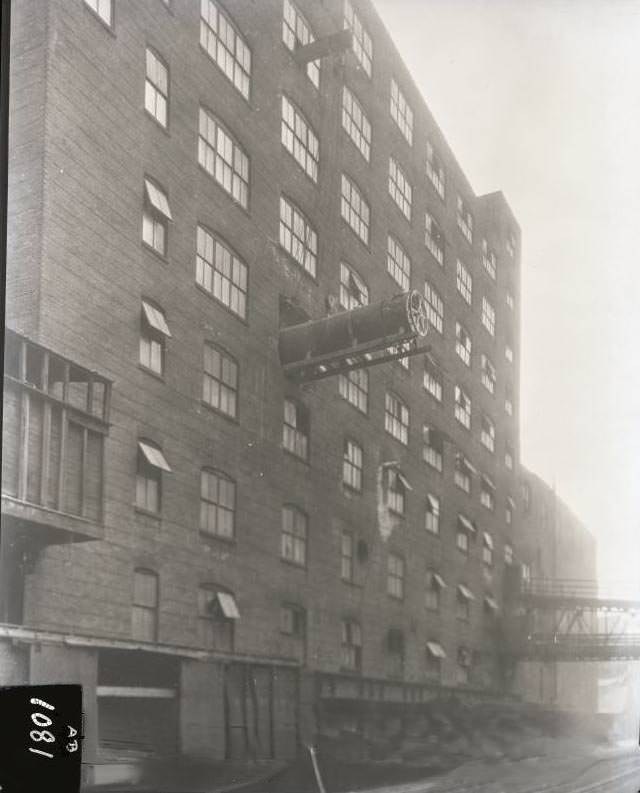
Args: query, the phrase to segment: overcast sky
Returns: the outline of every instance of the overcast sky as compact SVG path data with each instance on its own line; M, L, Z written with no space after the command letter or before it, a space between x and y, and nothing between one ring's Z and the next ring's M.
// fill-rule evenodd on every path
M601 577L621 579L640 588L640 475L640 269L638 250L640 231L640 0L373 0L438 123L477 194L502 189L522 228L521 454L523 463L551 484L598 538Z

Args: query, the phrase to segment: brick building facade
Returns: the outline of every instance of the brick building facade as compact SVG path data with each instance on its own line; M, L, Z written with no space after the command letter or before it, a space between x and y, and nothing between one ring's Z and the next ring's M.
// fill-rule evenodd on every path
M88 762L117 753L134 725L140 747L220 757L289 757L335 699L424 702L451 690L482 698L505 693L495 642L505 564L518 564L514 535L519 518L519 388L520 229L501 193L475 196L370 2L290 0L173 2L158 0L21 0L13 19L7 324L13 416L4 433L15 454L2 482L5 524L12 539L2 550L14 572L4 599L3 668L11 679L45 680L63 674L85 681ZM285 376L278 354L279 328L389 298L413 288L426 296L429 316L428 353L300 386ZM296 49L347 28L354 36L348 52L331 43L320 60L301 65Z

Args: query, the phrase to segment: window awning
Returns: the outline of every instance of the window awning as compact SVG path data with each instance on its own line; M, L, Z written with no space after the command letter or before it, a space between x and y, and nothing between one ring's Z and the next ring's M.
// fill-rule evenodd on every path
M431 494L427 494L427 499L429 507L432 512L439 512L439 503L437 499L433 496Z
M485 544L488 548L493 550L494 544L493 545L493 540L491 536L488 532L483 532L483 540Z
M458 452L455 459L456 465L459 470L467 471L468 473L477 474L478 472L467 458L460 452Z
M435 572L431 572L431 578L432 582L436 584L440 588L446 588L446 584L443 578L439 574Z
M476 528L474 524L468 518L463 515L459 513L458 516L458 524L463 530L473 534L476 532Z
M432 657L440 659L446 658L446 653L441 645L437 642L433 641L426 642L427 651L431 654Z
M406 490L412 491L413 489L408 481L404 475L400 471L396 469L396 473L399 480Z
M514 510L515 510L516 506L514 499L510 496L508 496L507 499L507 501L510 507Z
M149 180L145 178L145 184L146 196L151 206L164 216L169 220L172 220L172 217L167 197L164 193Z
M153 305L143 300L142 302L142 306L145 318L147 322L153 329L170 338L172 334L171 333L163 313Z
M484 599L485 604L493 611L497 611L499 607L498 608L498 603L496 601L492 596L488 595L486 595Z
M482 477L482 482L490 489L495 491L496 487L492 480L485 474L483 474Z
M173 472L168 463L161 450L143 441L138 441L138 446L140 450L149 464L154 467L169 473Z
M463 584L459 584L457 588L460 595L467 600L472 601L476 599L470 590Z
M217 593L217 599L223 614L227 619L240 619L240 614L235 599L230 593L218 591Z

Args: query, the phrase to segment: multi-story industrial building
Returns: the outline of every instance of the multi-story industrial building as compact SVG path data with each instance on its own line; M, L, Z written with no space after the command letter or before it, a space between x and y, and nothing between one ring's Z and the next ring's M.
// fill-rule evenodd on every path
M426 703L443 691L488 698L504 692L494 635L503 607L502 572L520 556L512 538L519 518L519 228L502 194L475 195L370 2L327 1L20 0L13 13L5 409L2 675L5 680L82 681L85 699L85 758L89 764L127 747L227 758L292 756L301 737L366 703ZM420 350L394 347L386 362L350 369L349 358L322 379L297 378L282 364L282 328L376 304L414 290L422 294L430 328Z

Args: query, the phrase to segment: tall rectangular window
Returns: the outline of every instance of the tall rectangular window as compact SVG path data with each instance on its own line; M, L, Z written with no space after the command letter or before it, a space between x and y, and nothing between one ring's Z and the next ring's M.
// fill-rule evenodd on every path
M355 13L351 0L345 0L344 5L344 18L345 28L351 30L353 35L353 41L352 46L354 54L368 77L372 76L372 61L373 53L372 40L369 34L364 27L359 16Z
M432 255L441 266L444 262L444 248L445 240L441 229L434 217L429 212L425 212L425 245Z
M495 310L492 304L483 295L482 302L482 313L481 317L482 323L491 336L495 336L495 323L496 319Z
M434 641L428 641L426 646L425 659L425 674L428 679L436 682L440 682L442 671L442 659L446 657L446 653L440 644Z
M386 495L387 505L389 509L399 515L404 515L406 506L406 499L407 491L410 489L408 481L400 471L394 467L387 467L387 491Z
M509 416L513 416L513 387L507 384L505 392L505 411Z
M235 513L235 501L236 489L235 482L224 473L202 468L201 475L200 500L200 518L199 525L200 531L221 537L231 539L234 535Z
M200 107L199 117L198 162L233 199L246 209L248 205L249 187L249 161L248 157L240 145L212 114Z
M310 425L308 412L305 406L300 403L290 399L284 399L283 447L296 456L307 461L309 454L309 429Z
M445 172L444 165L435 151L433 146L428 140L427 145L426 172L428 177L439 195L444 201L445 193Z
M471 306L472 298L472 278L470 273L464 265L457 259L456 276L456 285L459 292L467 303Z
M343 531L341 535L341 576L342 580L350 582L353 581L354 575L354 539L352 533Z
M132 606L132 639L152 642L157 641L158 627L158 612L159 590L157 574L153 571L137 568L134 572Z
M424 290L425 294L427 315L429 321L432 327L440 333L443 334L444 304L443 299L439 293L429 281L425 281L425 286Z
M200 286L234 313L245 320L247 313L247 266L222 240L198 225L197 233L196 282Z
M469 620L471 615L471 602L476 599L469 589L460 583L457 588L457 603L456 614L459 619Z
M456 218L458 227L467 241L471 244L473 240L473 217L469 209L465 200L459 195L457 197L457 213Z
M284 0L283 15L283 41L287 48L293 52L298 47L304 46L313 42L315 38L307 21L294 3L289 0ZM320 78L320 61L316 60L308 63L306 68L307 74L313 85L318 89Z
M411 269L411 261L403 248L397 240L388 234L387 249L387 271L400 287L403 291L407 291L410 285Z
M285 148L293 157L312 180L317 183L318 175L319 153L319 143L318 138L308 121L297 107L283 93L282 104L281 140Z
M237 417L238 375L238 366L235 360L230 356L211 344L205 343L204 348L203 383L203 401L211 407L233 418Z
M368 385L369 381L367 369L356 369L338 376L338 383L339 395L363 413L367 413L368 407Z
M432 427L425 425L423 427L423 460L430 466L440 473L443 471L443 462L444 440L442 433Z
M443 387L442 378L442 374L439 368L430 359L425 356L425 367L423 377L423 385L429 394L435 398L438 402L442 402L442 391Z
M282 513L281 558L301 566L305 566L307 559L307 542L308 520L306 514L296 507L291 505L283 507Z
M303 269L307 271L312 277L316 277L316 272L318 249L318 240L316 232L302 212L292 203L281 195L280 202L279 240L281 245Z
M370 160L370 154L372 134L371 124L361 105L353 93L346 86L343 86L342 105L342 126L367 162Z
M369 205L364 198L362 194L353 181L343 173L341 176L341 215L361 240L367 245L369 243L370 209Z
M396 396L390 392L386 392L385 397L385 430L402 443L408 445L409 411L406 405Z
M441 576L432 570L427 570L425 584L425 606L429 611L440 611L442 589L445 587L445 583Z
M505 466L509 471L513 470L514 464L514 455L512 447L507 444L505 448Z
M495 368L491 360L483 353L481 356L481 380L484 387L492 394L495 392L496 381L497 377Z
M454 390L455 398L455 408L454 413L455 417L462 425L468 429L471 427L471 401L467 394L463 390L460 386L456 385Z
M142 300L142 307L139 352L140 365L159 375L164 375L165 349L166 339L172 337L164 313L159 307L147 300Z
M145 110L163 127L167 128L168 92L168 68L152 49L146 48Z
M495 486L491 480L485 474L481 478L480 503L486 508L492 511L495 509Z
M138 440L136 483L136 507L145 511L157 514L161 512L162 494L162 472L171 473L171 469L166 460L160 447L148 440Z
M456 352L458 355L467 366L471 366L471 349L472 345L471 338L465 327L460 323L456 321Z
M497 266L495 253L489 246L487 241L484 237L482 240L482 257L483 265L486 271L494 281L496 278L496 272Z
M106 25L112 28L113 20L113 0L84 0L85 4L95 12Z
M495 425L491 419L486 415L483 414L481 418L481 435L480 439L482 444L491 452L495 452Z
M345 310L351 310L369 304L369 291L367 286L364 281L355 270L345 263L341 261L340 268L340 281L339 296L340 306Z
M357 443L349 439L345 439L343 453L343 484L356 491L362 491L363 453L362 447Z
M404 595L404 559L400 556L396 554L390 553L388 557L387 574L387 591L390 596L399 599L403 599Z
M437 535L440 533L440 499L433 494L427 493L427 503L425 515L425 529L431 533Z
M142 222L142 238L144 243L162 256L166 256L167 250L168 223L173 219L169 206L167 194L153 181L147 178L144 181L145 191Z
M233 594L229 591L212 583L206 583L198 588L198 628L200 644L206 648L227 652L232 652L234 643L235 623L240 617L239 611Z
M483 563L490 568L493 564L493 540L490 534L484 531L483 536L483 546L482 555Z
M454 483L469 495L471 491L471 482L472 468L468 460L460 453L456 457L454 471Z
M392 118L396 123L405 138L411 147L413 138L413 112L404 95L400 89L396 81L392 77L390 87L390 113Z
M354 620L348 619L343 619L341 625L341 632L342 668L348 671L361 671L362 665L362 636L360 624Z
M395 159L391 157L389 160L389 170L388 187L389 193L407 220L411 221L412 193L412 188L404 172L400 167Z
M517 241L515 236L513 232L509 232L505 243L507 251L510 257L514 258L516 254L517 245Z
M510 363L513 363L514 357L513 348L510 342L508 342L505 346L505 356L506 360Z
M201 0L200 41L201 45L212 59L245 99L249 99L251 71L251 51L226 12L213 0Z

